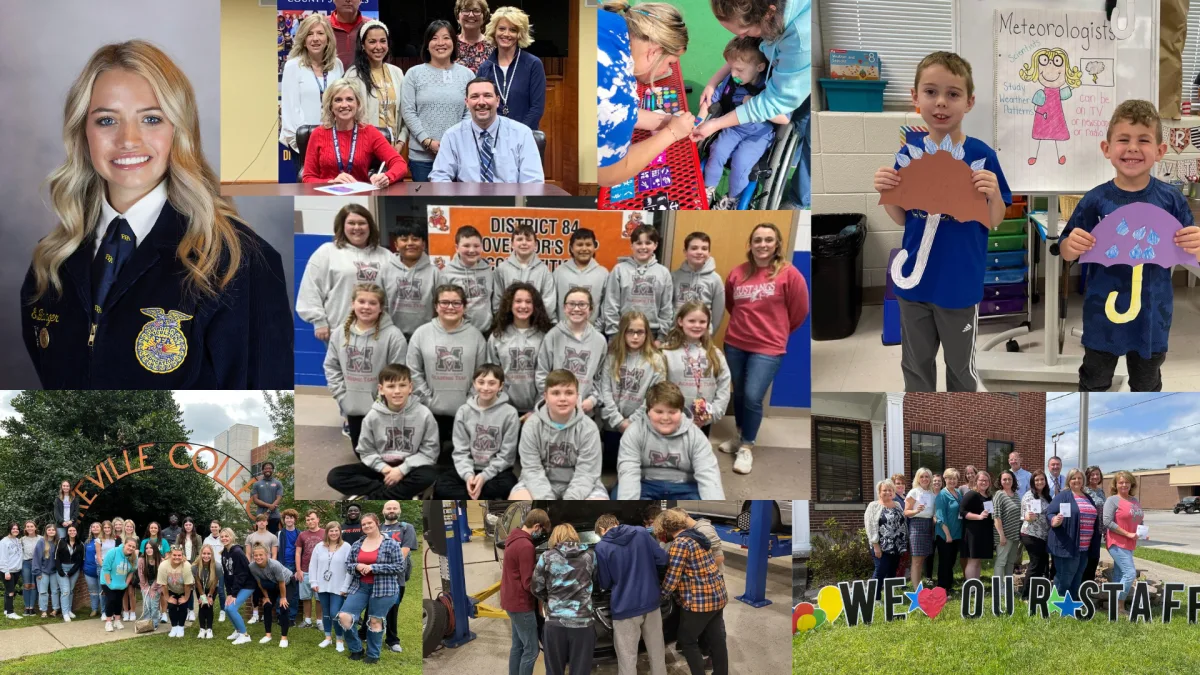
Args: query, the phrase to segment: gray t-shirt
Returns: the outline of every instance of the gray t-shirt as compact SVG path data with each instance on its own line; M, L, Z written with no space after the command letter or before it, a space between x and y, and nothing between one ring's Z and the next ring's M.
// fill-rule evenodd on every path
M292 578L294 573L290 571L277 560L269 559L265 568L260 566L252 560L249 566L251 573L260 584L269 591L271 587L280 583L287 584Z
M251 497L256 497L266 503L272 503L282 494L283 490L281 482L277 479L273 477L270 479L263 479L258 481L253 485L250 493ZM278 517L278 513L277 509L269 511L266 507L258 506L256 514L268 513L268 510L273 517Z
M261 544L266 550L269 559L272 557L272 548L280 545L277 536L268 531L258 532L257 530L247 535L246 540L245 552L253 567L253 548L255 544Z

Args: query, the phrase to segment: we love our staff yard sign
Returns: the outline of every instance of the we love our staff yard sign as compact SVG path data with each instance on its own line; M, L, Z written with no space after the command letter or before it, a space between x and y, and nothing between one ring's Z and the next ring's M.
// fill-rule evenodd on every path
M833 626L844 613L847 626L870 625L878 617L874 600L881 587L878 579L841 582L835 586L825 586L818 594L816 604L800 603L793 610L793 633L806 632L827 624ZM1028 616L1073 618L1082 621L1102 620L1117 621L1117 603L1124 586L1119 583L1099 583L1089 580L1081 583L1077 599L1069 591L1062 597L1048 579L1038 577L1027 580L1031 590L1027 606ZM1180 583L1163 583L1160 604L1152 605L1149 583L1137 582L1128 597L1127 617L1131 622L1153 622L1152 607L1159 610L1159 620L1163 623L1185 618L1189 624L1196 624L1200 618L1200 586L1186 586ZM915 591L902 591L907 582L902 578L890 578L882 581L882 606L884 621L902 621L918 611L935 620L947 603L946 591L941 588L926 589L920 584ZM985 596L987 587L982 579L971 579L964 582L960 596L960 612L964 619L980 619L989 607L992 615L1000 618L1013 616L1016 608L1013 577L991 577L990 584L990 604ZM1097 600L1103 595L1108 609L1099 612Z
M225 453L210 447L183 442L163 443L154 442L123 448L98 463L93 471L74 483L73 493L79 498L81 515L87 510L101 492L122 479L134 474L159 468L179 470L190 470L210 477L229 492L242 507L250 518L254 519L253 504L246 495L253 487L254 477L249 468ZM231 461L237 466L228 477L223 477Z

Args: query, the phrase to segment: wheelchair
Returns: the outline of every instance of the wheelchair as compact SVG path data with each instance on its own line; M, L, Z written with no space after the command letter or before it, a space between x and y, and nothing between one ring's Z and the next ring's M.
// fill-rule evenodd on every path
M787 191L788 170L801 140L793 123L790 121L786 124L775 124L775 137L770 149L761 156L749 173L749 183L742 193L737 206L737 210L777 210ZM719 134L712 134L699 143L697 147L702 167L707 160L707 150ZM707 120L721 116L724 112L719 101L715 101L710 105ZM799 110L792 115L800 114Z

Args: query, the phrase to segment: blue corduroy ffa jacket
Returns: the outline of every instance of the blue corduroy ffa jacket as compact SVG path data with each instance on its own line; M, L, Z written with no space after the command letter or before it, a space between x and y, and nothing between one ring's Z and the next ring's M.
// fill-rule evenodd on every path
M24 341L44 389L291 389L294 380L292 319L281 256L269 244L242 223L234 221L243 246L240 266L232 281L214 297L202 297L184 289L186 270L175 254L188 224L168 201L152 229L124 264L107 297L93 336L91 270L95 247L87 240L61 266L62 294L49 290L34 302L34 279L31 267L21 291L21 316Z

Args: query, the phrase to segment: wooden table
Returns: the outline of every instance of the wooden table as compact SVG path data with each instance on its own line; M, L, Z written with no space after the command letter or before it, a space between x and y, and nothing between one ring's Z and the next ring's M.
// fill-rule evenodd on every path
M400 196L407 197L432 197L457 199L475 197L514 197L516 207L524 207L527 197L557 197L570 196L565 190L551 184L535 183L417 183L405 181L393 184L384 189L358 194L367 196L386 197ZM242 184L221 184L221 195L234 197L245 196L338 196L316 190L324 184L306 183L246 183Z

